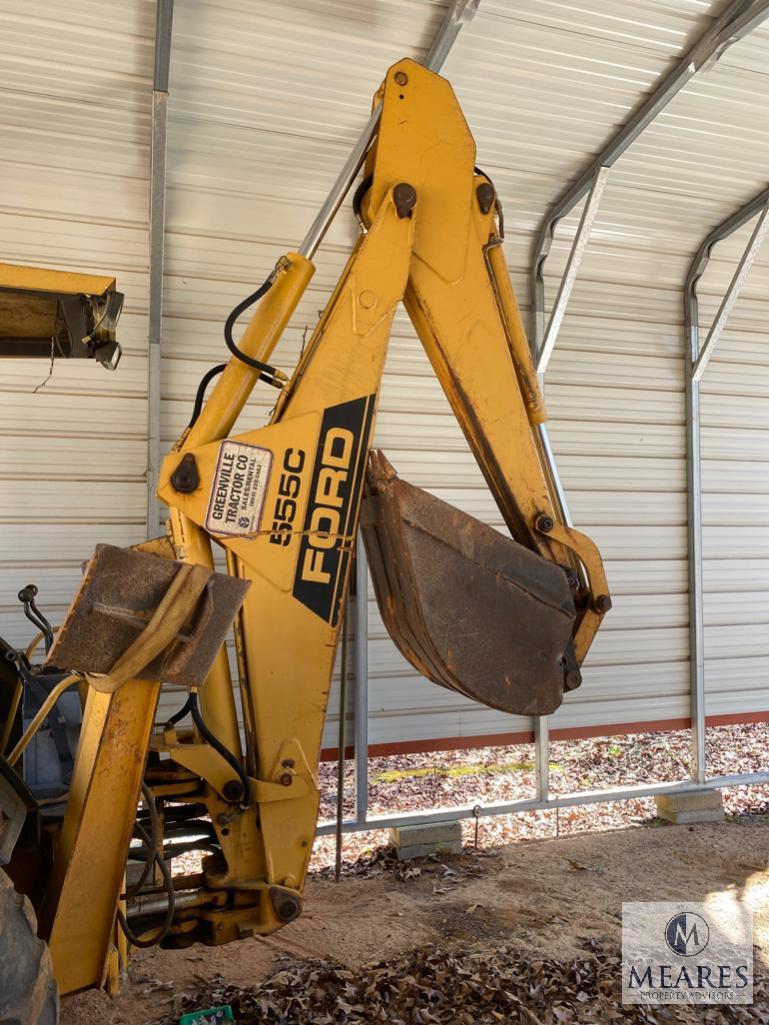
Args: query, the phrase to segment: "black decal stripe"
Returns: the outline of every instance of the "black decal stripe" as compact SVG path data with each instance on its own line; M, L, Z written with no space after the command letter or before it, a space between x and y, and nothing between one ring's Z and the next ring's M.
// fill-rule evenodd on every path
M329 431L338 428L349 430L353 437L353 445L348 470L348 476L341 490L343 504L339 510L340 535L348 536L358 516L376 396L372 394L324 409L317 445L303 532L300 541L292 593L296 599L327 622L336 625L339 614L341 586L346 579L351 552L338 538L333 547L324 549L313 547L309 534L313 513L322 503L317 502L317 491L325 442ZM323 561L323 571L331 576L327 583L303 579L302 572L305 559L309 550L318 552Z
M363 481L370 444L370 436L375 406L376 395L370 395L366 401L361 432L356 441L356 448L354 464L354 473L350 493L350 500L342 533L346 538L351 534L358 517L362 496ZM352 556L352 547L343 550L340 572L338 573L332 601L332 626L337 624L343 596L343 590L347 575L348 565Z

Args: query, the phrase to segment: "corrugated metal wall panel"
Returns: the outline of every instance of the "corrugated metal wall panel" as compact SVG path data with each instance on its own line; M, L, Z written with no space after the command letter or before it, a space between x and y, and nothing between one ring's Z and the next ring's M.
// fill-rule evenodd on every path
M23 617L15 593L31 580L40 586L39 606L58 623L79 580L79 567L98 540L127 545L144 537L147 402L146 340L148 183L154 3L140 0L111 8L107 19L103 3L76 0L65 9L49 0L26 6L4 0L0 5L3 26L0 68L0 233L3 261L114 275L127 298L119 329L125 355L115 375L91 361L58 362L50 380L39 388L49 372L46 361L4 361L0 383L0 474L3 499L0 511L0 633L14 644L27 643L35 631Z

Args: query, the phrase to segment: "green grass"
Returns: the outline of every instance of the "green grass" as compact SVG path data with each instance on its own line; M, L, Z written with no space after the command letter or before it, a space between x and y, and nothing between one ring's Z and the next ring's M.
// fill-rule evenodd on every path
M476 775L495 775L520 772L532 772L535 768L535 763L531 761L517 761L515 762L488 765L471 764L448 767L434 767L412 768L397 770L388 770L372 774L371 781L374 785L380 783L386 784L398 782L402 780L429 777L445 779L450 779ZM561 765L551 761L550 768L552 772L562 772Z

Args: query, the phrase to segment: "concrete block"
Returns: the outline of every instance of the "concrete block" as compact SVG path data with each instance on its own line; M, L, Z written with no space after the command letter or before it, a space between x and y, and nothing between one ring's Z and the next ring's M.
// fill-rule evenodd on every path
M462 847L461 821L452 821L430 824L390 828L390 839L400 861L427 856L434 853L461 853Z
M714 789L702 789L689 793L663 794L655 797L657 812L660 817L672 822L679 824L716 821L724 821L723 799L720 790Z

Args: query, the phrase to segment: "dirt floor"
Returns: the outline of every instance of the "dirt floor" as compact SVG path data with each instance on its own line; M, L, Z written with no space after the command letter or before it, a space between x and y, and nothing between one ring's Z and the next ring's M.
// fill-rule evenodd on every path
M193 947L180 951L140 951L134 959L129 983L117 999L98 992L64 999L61 1025L140 1025L160 1018L173 1008L173 998L193 986L196 978L220 975L239 986L252 985L273 968L281 954L302 958L333 958L357 972L369 963L431 943L483 954L506 944L540 957L568 959L588 955L597 941L616 951L620 946L621 902L633 900L712 900L725 893L753 908L756 971L769 969L769 816L744 816L721 824L644 826L608 832L518 842L504 847L414 863L412 871L386 864L377 875L345 876L340 883L316 877L307 884L305 915L273 937L252 939L220 948Z

